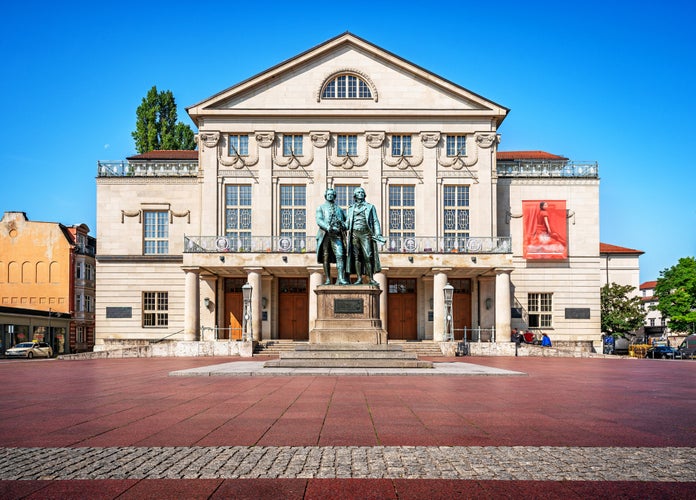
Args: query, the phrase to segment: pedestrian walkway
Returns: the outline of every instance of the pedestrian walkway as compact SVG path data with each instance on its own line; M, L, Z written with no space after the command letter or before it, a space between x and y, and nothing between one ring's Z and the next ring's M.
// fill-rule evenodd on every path
M190 358L0 361L0 375L6 386L0 408L0 498L511 498L693 498L696 490L696 388L683 382L696 377L696 362L634 359L475 358L445 358L453 372L435 376L330 373L261 375L240 358Z

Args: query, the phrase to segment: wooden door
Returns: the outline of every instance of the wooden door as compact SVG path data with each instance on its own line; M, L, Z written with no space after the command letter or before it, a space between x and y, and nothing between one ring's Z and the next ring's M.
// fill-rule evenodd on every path
M462 340L465 327L468 341L472 339L471 332L471 319L472 315L471 308L471 280L467 279L453 279L449 282L454 288L452 307L454 335L454 340Z
M218 339L242 340L243 312L243 300L242 287L247 281L241 278L227 278L225 281L225 329L218 333Z
M388 282L388 292L387 306L388 316L388 338L394 340L417 340L417 312L416 279L390 279Z
M298 340L308 340L309 328L308 292L307 279L294 279L280 278L279 283L278 306L278 336L281 339Z

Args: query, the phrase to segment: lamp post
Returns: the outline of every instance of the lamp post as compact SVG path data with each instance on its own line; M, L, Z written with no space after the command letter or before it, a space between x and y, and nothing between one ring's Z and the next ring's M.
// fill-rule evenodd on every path
M454 341L453 326L453 318L452 307L454 287L448 283L443 287L445 307L445 327L443 337L443 341Z
M243 332L242 341L252 341L253 337L251 317L251 302L253 287L247 282L242 286L243 304Z

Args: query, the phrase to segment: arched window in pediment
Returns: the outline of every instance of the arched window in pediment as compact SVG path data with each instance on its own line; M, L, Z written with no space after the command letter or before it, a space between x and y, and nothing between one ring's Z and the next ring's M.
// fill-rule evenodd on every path
M321 93L321 99L373 99L373 92L370 84L361 76L351 73L339 73L332 76L325 81Z

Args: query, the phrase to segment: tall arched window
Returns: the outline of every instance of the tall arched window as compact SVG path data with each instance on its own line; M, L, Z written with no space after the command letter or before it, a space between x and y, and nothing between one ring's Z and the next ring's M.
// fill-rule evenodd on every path
M321 95L323 99L372 99L372 93L369 86L363 78L352 74L340 74L329 79L325 84Z

